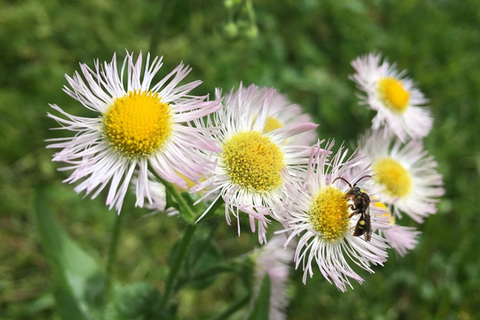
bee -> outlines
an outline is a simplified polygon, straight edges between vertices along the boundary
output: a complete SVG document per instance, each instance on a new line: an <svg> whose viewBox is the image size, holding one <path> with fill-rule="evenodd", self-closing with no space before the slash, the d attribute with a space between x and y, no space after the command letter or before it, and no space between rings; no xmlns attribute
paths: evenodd
<svg viewBox="0 0 480 320"><path fill-rule="evenodd" d="M347 180L342 177L338 177L333 180L332 183L339 179L340 179L347 183L350 188L347 192L345 196L353 200L353 204L350 204L349 207L352 211L351 215L347 218L350 219L354 215L360 214L360 217L356 224L354 231L353 236L360 236L364 235L365 242L370 242L372 232L370 212L370 198L368 194L361 191L360 187L357 187L357 185L362 179L367 178L373 177L369 175L365 175L356 181L353 186Z"/></svg>

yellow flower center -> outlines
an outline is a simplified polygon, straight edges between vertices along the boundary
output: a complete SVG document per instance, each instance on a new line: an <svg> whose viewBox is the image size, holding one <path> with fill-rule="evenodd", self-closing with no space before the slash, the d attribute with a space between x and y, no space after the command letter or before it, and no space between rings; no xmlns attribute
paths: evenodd
<svg viewBox="0 0 480 320"><path fill-rule="evenodd" d="M274 117L269 117L264 126L263 131L265 133L267 133L280 128L284 127L284 125L279 119ZM282 142L283 145L288 144L288 143L290 139L289 137ZM256 121L257 117L258 116L255 116L252 122L253 123Z"/></svg>
<svg viewBox="0 0 480 320"><path fill-rule="evenodd" d="M310 220L315 231L319 232L324 239L332 241L343 238L345 233L349 231L349 207L348 198L346 198L344 193L337 188L330 186L320 190L313 198L309 212Z"/></svg>
<svg viewBox="0 0 480 320"><path fill-rule="evenodd" d="M270 132L272 131L283 127L283 124L277 119L273 117L270 117L267 121L264 127L264 132Z"/></svg>
<svg viewBox="0 0 480 320"><path fill-rule="evenodd" d="M407 108L409 104L410 92L405 89L400 81L394 78L387 77L379 80L377 86L380 95L386 105L392 110L400 114L404 112Z"/></svg>
<svg viewBox="0 0 480 320"><path fill-rule="evenodd" d="M395 197L401 197L407 195L411 189L412 181L411 177L408 171L397 161L389 157L381 159L374 164L374 172L377 174L374 178L376 181L384 186L387 193Z"/></svg>
<svg viewBox="0 0 480 320"><path fill-rule="evenodd" d="M389 223L388 224L393 226L394 224L395 226L395 217L393 216L388 208L384 203L376 201L378 202L375 203L375 207L381 208L385 210L386 212L382 214L381 213L381 217L385 217L389 219Z"/></svg>
<svg viewBox="0 0 480 320"><path fill-rule="evenodd" d="M227 172L232 183L248 189L260 192L270 191L281 185L282 181L280 172L284 166L283 158L283 154L278 146L267 137L256 131L239 132L223 144L223 161Z"/></svg>
<svg viewBox="0 0 480 320"><path fill-rule="evenodd" d="M143 92L139 90L135 90L122 97L116 99L104 115L103 123L105 135L114 148L127 157L140 157L147 156L160 149L171 135L173 128L172 111L169 105L161 101L161 97L151 91Z"/></svg>
<svg viewBox="0 0 480 320"><path fill-rule="evenodd" d="M182 188L176 184L173 185L180 191L184 191L188 190L193 187L198 183L202 182L206 180L204 177L201 177L198 181L194 181L177 171L175 171L177 175L178 175L185 181L187 185L187 189Z"/></svg>

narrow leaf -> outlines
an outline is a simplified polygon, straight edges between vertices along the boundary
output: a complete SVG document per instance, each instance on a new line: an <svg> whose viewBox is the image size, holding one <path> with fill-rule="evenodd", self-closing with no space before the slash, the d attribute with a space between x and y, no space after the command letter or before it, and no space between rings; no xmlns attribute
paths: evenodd
<svg viewBox="0 0 480 320"><path fill-rule="evenodd" d="M36 203L37 225L45 254L52 267L56 282L54 295L55 295L59 313L62 319L98 319L104 303L104 289L105 278L102 271L93 258L83 251L67 234L60 226L49 210L47 203L47 199L48 193L46 188L37 188L36 195Z"/></svg>
<svg viewBox="0 0 480 320"><path fill-rule="evenodd" d="M134 283L126 286L119 290L113 301L107 307L105 315L105 320L147 320L164 319L160 305L160 293L153 285L145 283Z"/></svg>
<svg viewBox="0 0 480 320"><path fill-rule="evenodd" d="M266 275L263 281L258 295L255 302L255 305L248 319L249 320L269 320L270 294L270 279L268 275Z"/></svg>

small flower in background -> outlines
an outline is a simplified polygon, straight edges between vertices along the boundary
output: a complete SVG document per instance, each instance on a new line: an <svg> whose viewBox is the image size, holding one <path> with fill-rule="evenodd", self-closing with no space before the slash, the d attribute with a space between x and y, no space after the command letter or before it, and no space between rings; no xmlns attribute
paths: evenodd
<svg viewBox="0 0 480 320"><path fill-rule="evenodd" d="M301 264L304 271L303 282L306 282L307 275L313 276L313 263L316 262L322 274L330 283L334 283L341 291L346 291L346 285L352 286L349 277L361 283L363 279L348 265L347 259L371 273L375 272L368 265L383 265L387 257L387 245L384 239L375 233L371 233L371 239L368 243L363 237L357 237L352 234L361 215L357 214L352 215L351 204L346 196L351 187L340 179L334 180L338 177L349 178L348 173L353 167L364 167L357 172L356 179L370 174L368 166L364 166L364 159L357 156L346 159L348 151L342 148L332 157L330 152L334 144L330 142L323 151L318 143L312 150L306 174L289 179L287 186L289 203L285 215L287 227L282 231L289 233L288 241L292 241L295 237L300 236L294 258L296 269ZM371 206L370 210L371 228L375 230L388 228L388 221L376 215L384 210ZM362 183L367 179L361 179Z"/></svg>
<svg viewBox="0 0 480 320"><path fill-rule="evenodd" d="M366 96L362 97L362 104L368 105L372 109L377 111L377 115L373 119L373 129L378 129L383 126L388 130L384 132L393 132L404 143L408 137L413 139L422 138L428 134L432 126L433 121L430 110L424 106L428 101L420 90L416 88L414 82L405 76L405 71L397 72L395 64L390 65L385 61L381 62L381 54L371 54L359 57L351 63L357 73L349 77L357 84L358 88L366 93Z"/></svg>
<svg viewBox="0 0 480 320"><path fill-rule="evenodd" d="M285 184L280 172L284 170L294 173L298 164L307 162L311 147L306 145L288 145L286 141L299 134L315 129L317 125L311 122L290 124L267 132L266 126L272 115L271 109L279 107L273 105L276 90L269 88L259 89L256 85L252 85L245 89L241 86L236 92L232 91L223 98L224 108L213 115L213 123L208 124L209 127L218 127L220 131L214 136L222 152L212 152L210 160L217 164L214 172L192 188L190 192L196 192L208 187L205 197L214 194L220 194L225 202L227 224L231 223L230 212L238 219L239 210L249 214L251 230L255 232L258 220L258 235L260 243L266 242L265 234L269 216L274 208L281 207L286 195ZM221 99L221 93L218 89L216 93L217 98ZM238 232L240 232L240 225L238 221Z"/></svg>
<svg viewBox="0 0 480 320"><path fill-rule="evenodd" d="M420 224L424 217L436 213L436 204L444 193L442 177L436 170L437 164L433 157L429 156L427 151L423 150L423 144L419 141L413 140L404 145L392 135L385 134L382 130L378 131L368 131L366 135L361 138L359 144L360 154L365 156L372 166L374 177L365 184L365 188L370 193L375 195L379 201L389 205L393 205L393 214L401 219L401 213L405 213Z"/></svg>
<svg viewBox="0 0 480 320"><path fill-rule="evenodd" d="M180 212L173 207L166 208L167 204L166 195L166 190L165 186L156 179L153 174L149 173L147 182L150 195L150 203L147 201L143 206L151 211L148 216L156 214L160 212L164 212L171 216L175 215ZM188 190L192 187L198 183L195 182L186 177L181 174L179 174L185 181L187 185L187 188L182 188L175 184L172 185L180 192L183 192ZM134 176L131 181L133 188L133 192L135 187L138 179ZM213 197L208 198L210 202L216 199ZM203 181L201 178L199 181Z"/></svg>
<svg viewBox="0 0 480 320"><path fill-rule="evenodd" d="M285 235L276 235L264 246L254 251L253 255L255 267L255 281L252 299L252 303L256 300L265 276L268 275L270 279L270 287L269 320L281 320L286 319L285 310L288 305L290 298L287 292L288 279L290 268L290 264L293 258L294 250L294 242L292 241L288 246L284 247L286 239Z"/></svg>
<svg viewBox="0 0 480 320"><path fill-rule="evenodd" d="M165 186L161 183L155 180L154 176L149 173L147 182L151 200L150 204L148 201L144 205L144 207L152 211L152 213L164 212L166 208L167 203L166 202L166 191ZM138 178L134 177L131 182L134 187L136 186Z"/></svg>
<svg viewBox="0 0 480 320"><path fill-rule="evenodd" d="M271 103L271 107L267 116L268 117L264 130L266 133L285 126L297 124L302 125L305 123L312 122L312 118L309 114L303 113L303 109L299 105L291 103L285 95L275 92ZM285 141L286 144L295 145L313 145L317 140L317 133L313 130L309 130L293 136Z"/></svg>
<svg viewBox="0 0 480 320"><path fill-rule="evenodd" d="M77 72L71 77L66 77L71 89L65 86L64 91L88 109L98 113L94 118L77 117L69 114L56 105L50 106L66 118L47 114L61 125L60 129L76 132L74 137L53 139L48 147L63 149L54 155L53 160L70 164L61 170L75 170L65 181L71 183L84 179L75 189L78 193L85 191L87 195L94 191L94 198L110 183L106 204L120 212L127 189L135 170L138 169L138 177L135 188L137 197L136 205L143 206L145 198L152 203L148 182L148 173L151 168L163 179L186 188L186 182L179 174L194 180L206 172L209 165L199 150L214 151L219 150L214 143L201 133L209 128L195 128L188 123L220 109L221 105L214 101L206 101L206 96L200 97L189 95L190 91L199 85L202 81L196 81L183 85L178 85L191 70L182 63L160 81L152 85L154 77L162 66L161 58L156 57L152 62L148 53L144 68L141 53L136 60L128 51L119 73L115 55L110 63L101 64L96 60L94 71L84 64L79 64L84 78Z"/></svg>
<svg viewBox="0 0 480 320"><path fill-rule="evenodd" d="M413 227L406 227L396 224L395 217L391 214L386 205L380 202L376 202L374 205L378 207L382 208L388 212L381 214L381 216L388 218L390 222L388 223L393 227L386 229L378 231L384 236L388 243L396 252L398 254L403 257L409 250L413 250L418 243L417 237L422 233Z"/></svg>

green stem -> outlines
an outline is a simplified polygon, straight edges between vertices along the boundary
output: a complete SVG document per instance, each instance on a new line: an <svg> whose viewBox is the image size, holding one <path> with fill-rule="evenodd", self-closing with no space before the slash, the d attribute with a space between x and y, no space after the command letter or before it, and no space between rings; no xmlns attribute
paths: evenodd
<svg viewBox="0 0 480 320"><path fill-rule="evenodd" d="M194 263L194 267L195 267L197 262L201 259L206 250L204 249L208 248L208 246L216 231L219 225L219 221L215 221L215 224L210 228L210 232L209 233L202 243L202 244L199 249L195 252L195 254L193 258Z"/></svg>
<svg viewBox="0 0 480 320"><path fill-rule="evenodd" d="M246 2L246 6L248 13L249 18L252 25L256 25L255 11L254 10L252 0L247 0Z"/></svg>
<svg viewBox="0 0 480 320"><path fill-rule="evenodd" d="M249 254L246 254L239 256L229 260L225 261L214 266L203 270L196 273L183 278L178 281L178 287L182 286L189 282L214 276L221 273L228 272L235 272L240 274L240 271L245 267L249 260L248 261Z"/></svg>
<svg viewBox="0 0 480 320"><path fill-rule="evenodd" d="M192 210L179 191L173 186L174 185L163 179L157 175L157 177L160 181L165 187L168 192L173 196L177 202L180 208L180 213L182 216L189 224L194 225L195 223L195 218L196 220L195 214Z"/></svg>
<svg viewBox="0 0 480 320"><path fill-rule="evenodd" d="M226 319L231 315L237 311L246 304L247 304L250 298L250 294L245 294L240 298L235 301L223 311L217 314L208 320L219 320Z"/></svg>
<svg viewBox="0 0 480 320"><path fill-rule="evenodd" d="M231 267L224 264L219 264L219 265L203 270L191 276L179 279L178 283L178 287L180 287L190 282L201 279L205 279L218 274L226 272L234 271L235 270Z"/></svg>
<svg viewBox="0 0 480 320"><path fill-rule="evenodd" d="M123 228L124 222L124 217L127 213L117 214L115 221L114 228L112 232L112 236L109 250L106 271L106 276L105 289L106 301L108 301L109 296L111 293L111 289L113 280L113 276L117 262L118 258L118 249Z"/></svg>
<svg viewBox="0 0 480 320"><path fill-rule="evenodd" d="M188 251L188 248L192 240L196 230L198 226L189 224L191 225L187 225L184 231L183 237L177 250L174 257L166 282L164 292L161 303L162 310L166 305L170 297L171 292L177 275L180 270L181 265Z"/></svg>

